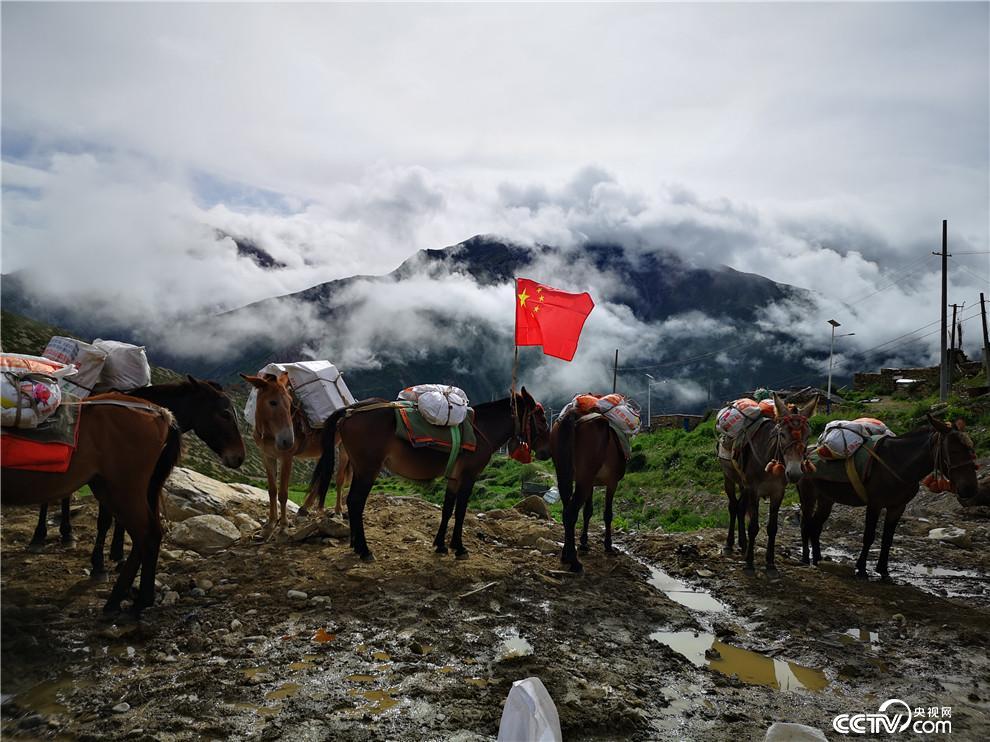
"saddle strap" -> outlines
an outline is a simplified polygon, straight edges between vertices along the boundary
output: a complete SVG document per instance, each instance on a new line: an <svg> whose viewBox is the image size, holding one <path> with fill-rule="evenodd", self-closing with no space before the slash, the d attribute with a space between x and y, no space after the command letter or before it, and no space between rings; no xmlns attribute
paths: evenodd
<svg viewBox="0 0 990 742"><path fill-rule="evenodd" d="M868 504L868 496L863 483L856 469L855 464L854 457L850 456L845 461L845 470L848 478L853 488L864 504Z"/></svg>
<svg viewBox="0 0 990 742"><path fill-rule="evenodd" d="M384 409L395 409L404 406L401 402L378 402L358 407L347 407L344 416L348 418L358 413Z"/></svg>
<svg viewBox="0 0 990 742"><path fill-rule="evenodd" d="M445 471L445 479L450 477L460 451L461 445L461 433L460 426L454 426L450 428L451 432L451 448L450 453Z"/></svg>
<svg viewBox="0 0 990 742"><path fill-rule="evenodd" d="M900 482L904 483L904 481L871 447L866 447L867 452L871 456L882 465L883 465L886 470Z"/></svg>
<svg viewBox="0 0 990 742"><path fill-rule="evenodd" d="M730 460L734 469L740 480L741 484L743 488L748 488L748 486L744 471L735 457L732 457Z"/></svg>

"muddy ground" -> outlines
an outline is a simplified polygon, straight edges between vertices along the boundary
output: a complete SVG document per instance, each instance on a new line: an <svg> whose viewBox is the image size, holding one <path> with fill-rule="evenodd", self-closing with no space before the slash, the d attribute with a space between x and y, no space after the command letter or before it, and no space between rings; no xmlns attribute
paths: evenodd
<svg viewBox="0 0 990 742"><path fill-rule="evenodd" d="M555 699L566 740L631 739L760 740L771 721L809 723L837 739L830 722L836 714L874 711L886 698L902 698L914 707L951 707L952 740L984 740L990 737L990 522L987 509L962 510L948 494L919 496L902 522L893 550L894 585L854 581L848 555L859 551L863 511L836 507L823 539L834 559L818 569L800 566L797 512L785 513L779 539L780 580L742 576L740 555L722 555L723 532L618 534L623 553L603 554L598 523L583 577L561 574L553 543L562 539L562 527L511 511L467 515L468 561L436 556L429 546L440 515L425 501L374 495L367 506L368 537L378 561L362 564L341 541L239 544L211 558L167 550L160 565L161 590L180 594L176 603L147 610L141 624L101 621L100 609L109 587L91 583L86 573L95 524L95 504L84 501L75 522L80 546L65 550L54 539L45 555L26 553L35 514L13 508L2 513L2 649L3 735L13 739L264 739L375 740L494 739L512 681L538 675ZM928 529L947 524L966 528L974 544L967 550L927 539Z"/></svg>

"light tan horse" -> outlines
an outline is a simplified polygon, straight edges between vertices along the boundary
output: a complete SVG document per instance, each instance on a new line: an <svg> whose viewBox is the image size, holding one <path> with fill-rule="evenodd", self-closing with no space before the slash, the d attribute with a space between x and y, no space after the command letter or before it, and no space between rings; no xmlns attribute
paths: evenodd
<svg viewBox="0 0 990 742"><path fill-rule="evenodd" d="M262 454L266 472L269 497L269 517L261 532L262 538L268 538L277 527L284 532L287 528L286 508L294 458L319 458L322 453L322 430L311 427L303 409L294 402L287 373L277 375L252 376L241 374L243 378L257 390L253 438ZM342 460L338 469L335 514L342 514L342 493L349 468ZM310 495L299 512L301 516L307 514L307 506L312 506L314 497Z"/></svg>

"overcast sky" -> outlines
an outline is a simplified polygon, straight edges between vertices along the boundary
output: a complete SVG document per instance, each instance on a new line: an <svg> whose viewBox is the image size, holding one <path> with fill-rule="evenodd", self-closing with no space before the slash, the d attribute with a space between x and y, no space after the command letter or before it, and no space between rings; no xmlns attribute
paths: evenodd
<svg viewBox="0 0 990 742"><path fill-rule="evenodd" d="M987 3L548 5L361 5L30 4L2 3L3 272L41 265L47 290L80 295L111 291L127 309L168 313L230 307L354 273L386 273L417 249L447 246L477 233L574 245L590 237L677 249L696 262L719 262L813 289L836 301L865 295L906 273L860 321L882 325L859 332L864 344L938 316L916 293L935 286L941 219L949 219L952 250L973 253L989 250L990 17ZM954 258L954 298L968 301L987 287L990 259L978 254ZM216 237L216 228L254 239L288 267L264 272Z"/></svg>

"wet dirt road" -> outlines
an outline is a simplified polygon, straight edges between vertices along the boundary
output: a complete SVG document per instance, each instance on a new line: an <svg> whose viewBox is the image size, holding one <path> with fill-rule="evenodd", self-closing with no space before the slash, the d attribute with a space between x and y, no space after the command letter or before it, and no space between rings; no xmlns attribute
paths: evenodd
<svg viewBox="0 0 990 742"><path fill-rule="evenodd" d="M796 721L817 727L836 739L830 720L839 713L873 712L887 698L901 698L914 707L951 707L952 740L990 737L990 588L990 520L978 509L962 514L947 498L918 498L898 532L892 557L893 585L855 582L844 554L857 554L863 513L837 507L822 539L835 558L818 569L798 566L800 539L793 513L785 517L778 537L780 580L742 576L740 557L722 555L723 532L620 534L622 553L606 556L597 535L581 576L562 574L555 550L563 529L510 510L468 515L465 534L470 560L436 556L430 545L440 515L435 507L419 500L374 495L367 506L368 537L378 561L364 565L340 542L239 544L211 558L167 550L160 565L161 597L175 591L176 602L149 609L140 624L101 621L100 608L109 586L91 584L86 573L96 510L87 502L76 519L79 547L65 551L54 541L45 555L25 552L35 518L27 509L3 511L2 575L4 737L32 739L340 739L373 740L493 739L512 680L540 676L557 705L566 739L759 739L773 720ZM968 529L974 548L966 550L925 538L930 527L950 524Z"/></svg>

